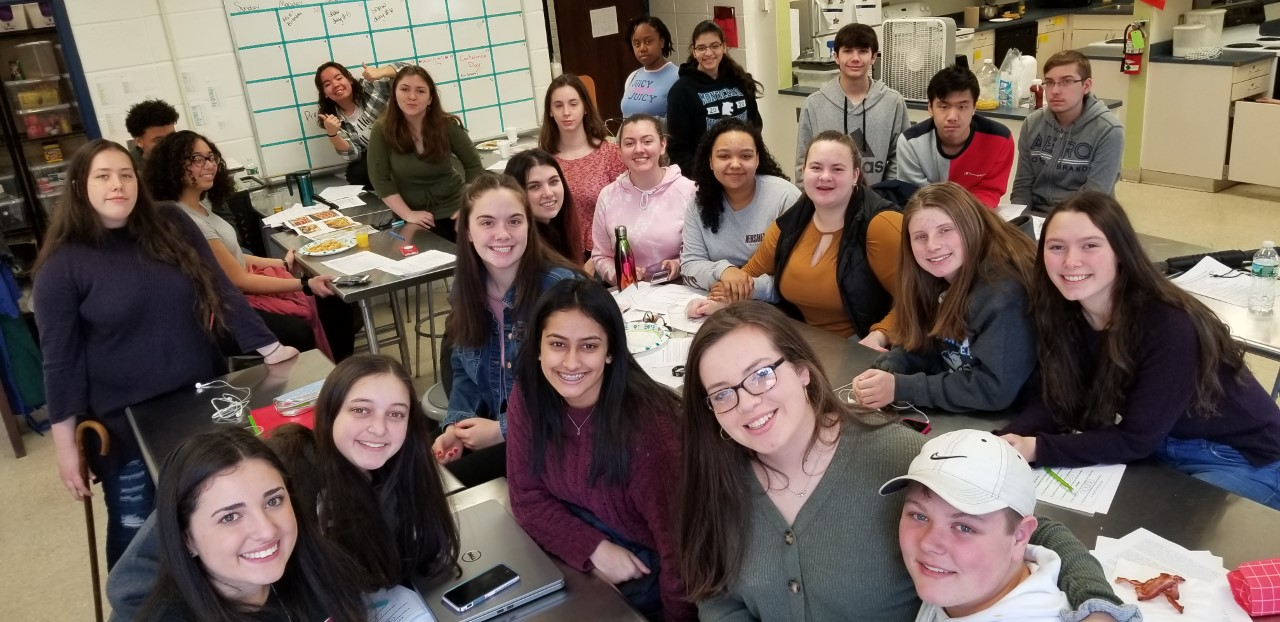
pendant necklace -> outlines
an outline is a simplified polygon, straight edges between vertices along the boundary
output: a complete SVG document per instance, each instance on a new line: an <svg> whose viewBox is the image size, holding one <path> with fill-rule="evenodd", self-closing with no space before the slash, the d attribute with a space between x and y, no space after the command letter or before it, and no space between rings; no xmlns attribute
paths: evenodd
<svg viewBox="0 0 1280 622"><path fill-rule="evenodd" d="M595 405L581 424L579 424L569 415L567 409L565 414L576 429L576 436L580 436L583 426L585 426L595 411L596 407Z"/></svg>

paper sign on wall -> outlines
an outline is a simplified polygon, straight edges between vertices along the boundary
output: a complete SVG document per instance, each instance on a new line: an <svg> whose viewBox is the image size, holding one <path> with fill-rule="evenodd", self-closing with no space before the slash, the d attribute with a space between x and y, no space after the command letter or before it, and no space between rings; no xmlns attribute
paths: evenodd
<svg viewBox="0 0 1280 622"><path fill-rule="evenodd" d="M619 33L616 6L610 6L590 11L590 19L592 34L592 38L597 38L617 34Z"/></svg>

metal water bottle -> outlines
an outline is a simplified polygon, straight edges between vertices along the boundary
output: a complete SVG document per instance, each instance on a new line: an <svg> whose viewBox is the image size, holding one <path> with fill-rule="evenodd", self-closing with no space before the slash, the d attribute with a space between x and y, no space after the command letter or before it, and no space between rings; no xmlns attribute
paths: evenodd
<svg viewBox="0 0 1280 622"><path fill-rule="evenodd" d="M638 281L634 255L627 237L627 231L625 226L616 226L615 231L616 240L615 247L614 265L617 278L617 285L620 292Z"/></svg>

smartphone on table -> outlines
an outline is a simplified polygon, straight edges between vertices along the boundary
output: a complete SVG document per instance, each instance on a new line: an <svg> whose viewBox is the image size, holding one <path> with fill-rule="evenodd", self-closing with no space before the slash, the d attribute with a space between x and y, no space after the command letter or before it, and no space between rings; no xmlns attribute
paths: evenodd
<svg viewBox="0 0 1280 622"><path fill-rule="evenodd" d="M671 272L660 262L644 268L644 276L642 280L655 284L660 284L669 282L671 277Z"/></svg>
<svg viewBox="0 0 1280 622"><path fill-rule="evenodd" d="M336 277L332 282L336 285L342 287L348 287L366 285L371 281L370 275L364 274L360 275L352 275Z"/></svg>
<svg viewBox="0 0 1280 622"><path fill-rule="evenodd" d="M517 573L505 564L497 564L492 568L466 581L459 584L445 593L442 598L443 602L457 612L462 613L482 603L502 591L518 583L520 577Z"/></svg>

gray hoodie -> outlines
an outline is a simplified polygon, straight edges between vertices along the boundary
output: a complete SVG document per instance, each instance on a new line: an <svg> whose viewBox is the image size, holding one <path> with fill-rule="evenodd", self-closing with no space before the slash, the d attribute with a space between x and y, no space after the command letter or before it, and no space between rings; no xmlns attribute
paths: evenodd
<svg viewBox="0 0 1280 622"><path fill-rule="evenodd" d="M1035 111L1024 122L1018 144L1018 161L1010 201L1015 204L1027 205L1027 211L1044 214L1070 193L1081 190L1094 190L1113 195L1115 185L1119 178L1124 140L1122 127L1103 102L1090 93L1083 100L1084 111L1081 116L1067 128L1062 128L1048 107Z"/></svg>
<svg viewBox="0 0 1280 622"><path fill-rule="evenodd" d="M910 126L905 100L898 92L877 81L872 80L870 89L863 101L856 104L849 102L836 77L824 84L819 92L808 95L800 115L796 151L796 179L798 184L801 180L807 148L813 137L826 130L841 131L851 136L862 152L863 163L862 172L869 185L894 176L889 173L896 171L896 149L897 137Z"/></svg>

